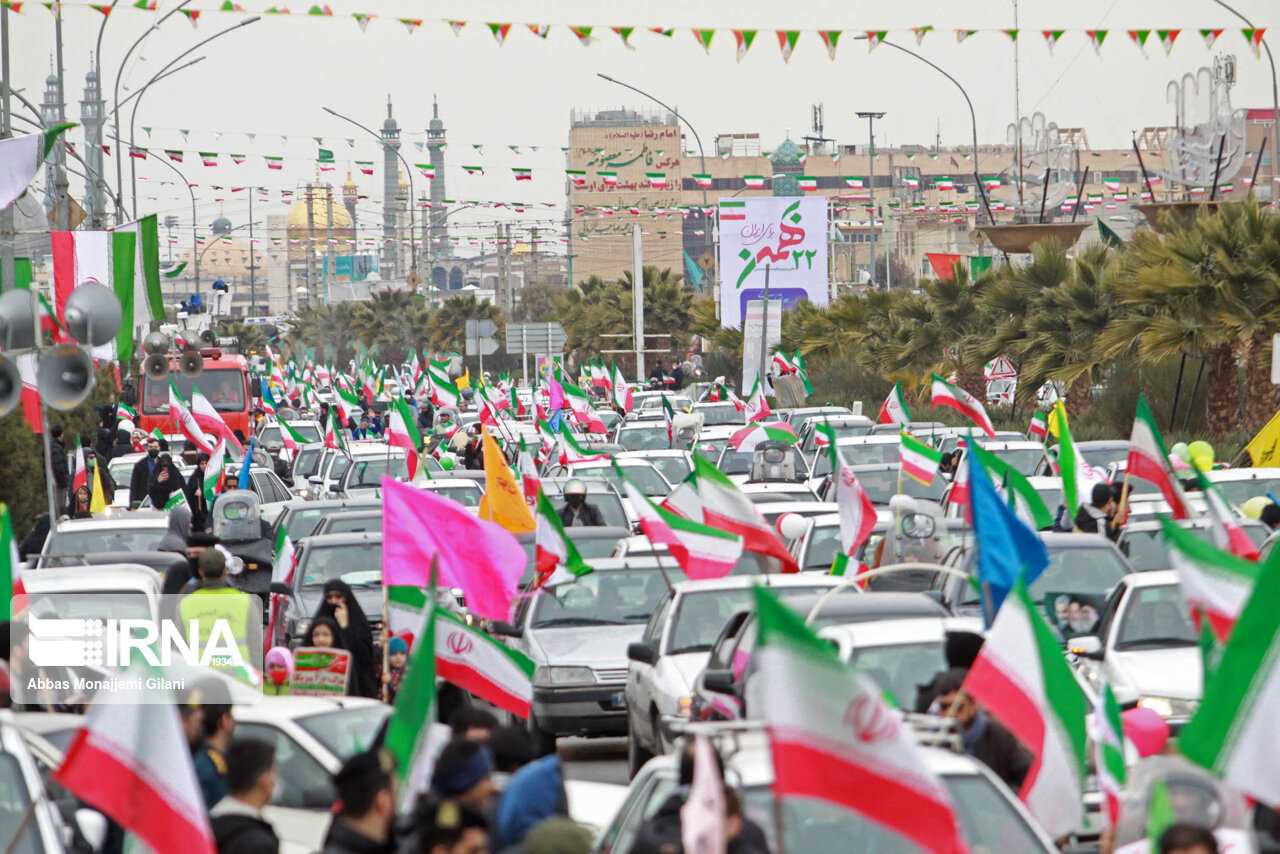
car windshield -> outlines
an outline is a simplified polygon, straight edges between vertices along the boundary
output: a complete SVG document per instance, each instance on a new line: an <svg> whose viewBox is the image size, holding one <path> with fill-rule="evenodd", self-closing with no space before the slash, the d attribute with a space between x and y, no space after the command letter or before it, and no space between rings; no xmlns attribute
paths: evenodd
<svg viewBox="0 0 1280 854"><path fill-rule="evenodd" d="M1172 565L1161 528L1154 528L1147 530L1136 531L1130 530L1124 532L1120 548L1125 553L1135 570L1140 571L1171 569ZM1183 528L1202 542L1212 542L1211 531L1207 526L1191 526Z"/></svg>
<svg viewBox="0 0 1280 854"><path fill-rule="evenodd" d="M586 502L600 511L604 525L609 526L630 527L626 511L619 495L613 491L588 487ZM565 505L564 495L559 492L560 486L543 482L543 488L557 513L563 512Z"/></svg>
<svg viewBox="0 0 1280 854"><path fill-rule="evenodd" d="M770 786L756 785L743 790L744 814L762 827L772 850L803 852L859 851L880 854L922 854L925 850L907 839L855 812L814 799L792 798L775 803ZM972 852L1045 852L1045 847L1005 794L988 777L976 774L944 774L942 778L949 791L960 823L961 833ZM777 845L776 837L779 815L786 833L785 850Z"/></svg>
<svg viewBox="0 0 1280 854"><path fill-rule="evenodd" d="M642 624L647 621L667 589L663 574L654 569L638 570L598 571L582 576L572 583L544 589L535 595L531 620L531 628ZM674 581L683 579L683 573L668 567L667 574Z"/></svg>
<svg viewBox="0 0 1280 854"><path fill-rule="evenodd" d="M711 426L733 424L743 424L744 416L733 403L716 403L707 405L702 403L692 410L694 414L700 414L704 417L703 426Z"/></svg>
<svg viewBox="0 0 1280 854"><path fill-rule="evenodd" d="M755 451L738 451L726 446L721 456L717 467L725 474L736 475L746 475L751 473ZM793 445L787 448L787 453L793 467L797 480L802 480L808 476L808 466L798 448Z"/></svg>
<svg viewBox="0 0 1280 854"><path fill-rule="evenodd" d="M7 753L0 753L0 844L4 851L13 854L41 854L46 850L41 838L39 823L27 820L31 804L29 790L16 757ZM20 838L15 838L19 827L24 829Z"/></svg>
<svg viewBox="0 0 1280 854"><path fill-rule="evenodd" d="M339 579L354 587L378 587L381 582L381 567L382 547L381 542L315 546L305 549L299 565L302 575L302 586L307 587L321 587L330 580Z"/></svg>
<svg viewBox="0 0 1280 854"><path fill-rule="evenodd" d="M294 465L293 474L295 478L307 478L316 474L323 454L323 447L305 447L298 450Z"/></svg>
<svg viewBox="0 0 1280 854"><path fill-rule="evenodd" d="M1033 475L1040 463L1044 458L1044 450L1033 448L1020 448L1016 449L992 450L992 454L1018 472L1026 476Z"/></svg>
<svg viewBox="0 0 1280 854"><path fill-rule="evenodd" d="M306 422L289 422L290 428L305 439L309 443L317 443L321 441L322 437L319 429L314 423Z"/></svg>
<svg viewBox="0 0 1280 854"><path fill-rule="evenodd" d="M86 555L101 552L137 552L154 551L166 532L166 527L122 527L59 531L50 538L47 555Z"/></svg>
<svg viewBox="0 0 1280 854"><path fill-rule="evenodd" d="M338 514L325 524L324 534L373 532L377 533L383 530L382 524L383 520L381 514L375 515L353 514Z"/></svg>
<svg viewBox="0 0 1280 854"><path fill-rule="evenodd" d="M1178 584L1136 588L1129 593L1124 613L1117 633L1115 646L1117 650L1167 647L1172 646L1190 646L1197 643L1197 634L1190 620Z"/></svg>
<svg viewBox="0 0 1280 854"><path fill-rule="evenodd" d="M367 511L374 508L367 505L347 507L342 506L320 507L312 507L302 503L290 511L285 522L286 529L289 536L295 543L302 538L311 535L315 530L321 519L337 514Z"/></svg>
<svg viewBox="0 0 1280 854"><path fill-rule="evenodd" d="M34 613L56 613L59 619L95 620L100 619L149 619L155 616L148 597L143 592L123 590L93 590L77 591L73 589L58 589L56 593L56 603L48 598L48 594L34 594L27 603ZM50 610L44 611L39 606L43 603Z"/></svg>
<svg viewBox="0 0 1280 854"><path fill-rule="evenodd" d="M666 497L672 488L650 463L640 463L620 464L626 477L643 494L650 497ZM574 477L582 477L603 478L621 492L625 491L624 480L615 467L607 464L602 466L574 466Z"/></svg>
<svg viewBox="0 0 1280 854"><path fill-rule="evenodd" d="M862 471L856 472L857 480L869 497L873 504L887 505L891 497L899 492L899 476L897 468L880 470ZM930 484L924 484L911 477L901 477L901 492L918 499L926 499L941 502L947 483L943 475L937 474Z"/></svg>
<svg viewBox="0 0 1280 854"><path fill-rule="evenodd" d="M751 604L754 596L750 587L740 588L688 593L681 596L671 627L670 641L666 655L709 651L731 616ZM828 590L830 586L776 587L771 589L783 602L801 595L819 594Z"/></svg>
<svg viewBox="0 0 1280 854"><path fill-rule="evenodd" d="M869 465L881 463L897 463L900 458L900 441L891 442L858 442L840 445L840 450L849 465Z"/></svg>
<svg viewBox="0 0 1280 854"><path fill-rule="evenodd" d="M133 467L135 463L131 462L126 464L117 464L109 466L109 472L116 489L127 489L131 487L131 480Z"/></svg>
<svg viewBox="0 0 1280 854"><path fill-rule="evenodd" d="M344 455L338 454L334 458L329 470L329 477L336 480L342 477L351 464L352 461Z"/></svg>
<svg viewBox="0 0 1280 854"><path fill-rule="evenodd" d="M653 427L629 427L619 430L617 436L617 444L627 451L667 449L671 447L665 425L660 425Z"/></svg>
<svg viewBox="0 0 1280 854"><path fill-rule="evenodd" d="M862 673L872 679L893 701L899 708L910 709L915 708L918 689L929 682L939 672L948 669L943 641L930 641L862 647L853 650L850 660Z"/></svg>
<svg viewBox="0 0 1280 854"><path fill-rule="evenodd" d="M447 483L438 481L429 484L425 489L458 502L467 507L477 507L483 495L483 491L477 483L473 482Z"/></svg>
<svg viewBox="0 0 1280 854"><path fill-rule="evenodd" d="M670 484L677 484L686 478L692 470L689 461L683 456L663 456L652 458L648 460L662 475Z"/></svg>
<svg viewBox="0 0 1280 854"><path fill-rule="evenodd" d="M380 457L355 460L350 466L350 474L346 488L375 488L379 486L384 475L408 481L409 475L406 456Z"/></svg>
<svg viewBox="0 0 1280 854"><path fill-rule="evenodd" d="M844 438L860 437L869 434L872 428L871 423L838 423L828 425L838 440ZM811 432L806 440L806 447L810 449L816 446L817 431ZM820 426L825 423L818 419L815 426Z"/></svg>
<svg viewBox="0 0 1280 854"><path fill-rule="evenodd" d="M1268 478L1237 480L1233 481L1227 480L1215 482L1215 486L1227 501L1240 507L1251 498L1257 496L1265 497L1269 494L1280 496L1280 479Z"/></svg>
<svg viewBox="0 0 1280 854"><path fill-rule="evenodd" d="M185 376L177 371L171 371L164 379L156 380L144 376L143 387L143 411L148 414L168 413L169 383L173 382L177 389L178 396L190 407L193 387L198 387L202 394L219 412L237 412L245 410L245 381L243 372L238 369L220 369L216 370L205 370L193 379Z"/></svg>
<svg viewBox="0 0 1280 854"><path fill-rule="evenodd" d="M611 557L618 541L613 537L594 537L574 536L572 532L584 532L594 529L578 527L566 529L582 560L590 565L593 560ZM525 570L518 584L519 589L526 589L533 580L536 567L536 541L531 539L521 544L526 556Z"/></svg>
<svg viewBox="0 0 1280 854"><path fill-rule="evenodd" d="M297 718L296 723L318 741L337 758L343 760L366 751L375 743L378 730L391 709L387 704L365 705L354 708L344 708Z"/></svg>

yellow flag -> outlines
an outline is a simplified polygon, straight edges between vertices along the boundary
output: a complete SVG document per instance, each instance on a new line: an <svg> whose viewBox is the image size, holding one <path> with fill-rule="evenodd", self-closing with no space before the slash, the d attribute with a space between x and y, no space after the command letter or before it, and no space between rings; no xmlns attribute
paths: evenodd
<svg viewBox="0 0 1280 854"><path fill-rule="evenodd" d="M495 441L482 425L481 429L486 483L486 491L479 504L479 518L495 522L511 532L534 531L536 524L531 511L525 500L505 457Z"/></svg>
<svg viewBox="0 0 1280 854"><path fill-rule="evenodd" d="M100 460L95 460L92 489L89 511L94 514L104 513L107 507L101 479L101 467Z"/></svg>
<svg viewBox="0 0 1280 854"><path fill-rule="evenodd" d="M1060 437L1061 431L1061 426L1067 422L1067 416L1064 403L1060 400L1055 403L1049 413L1046 422L1047 432L1054 437Z"/></svg>
<svg viewBox="0 0 1280 854"><path fill-rule="evenodd" d="M469 377L469 367L464 369L464 373L457 379L455 386L459 389L472 387Z"/></svg>
<svg viewBox="0 0 1280 854"><path fill-rule="evenodd" d="M1246 445L1245 449L1248 453L1254 467L1261 467L1274 466L1280 458L1280 411L1266 423L1252 440Z"/></svg>

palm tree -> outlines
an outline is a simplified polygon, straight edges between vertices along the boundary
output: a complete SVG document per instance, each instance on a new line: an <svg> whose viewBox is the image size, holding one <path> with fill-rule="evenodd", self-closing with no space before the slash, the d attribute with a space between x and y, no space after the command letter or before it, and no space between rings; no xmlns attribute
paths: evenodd
<svg viewBox="0 0 1280 854"><path fill-rule="evenodd" d="M903 296L893 312L902 325L896 327L894 340L886 343L882 359L884 367L892 371L909 371L922 376L934 372L956 374L958 385L981 399L986 396L982 360L973 354L973 343L986 334L979 309L979 295L992 277L988 274L974 282L963 267L957 266L948 279L926 279L922 284L923 294Z"/></svg>
<svg viewBox="0 0 1280 854"><path fill-rule="evenodd" d="M406 362L409 353L421 349L429 342L431 314L424 297L409 292L388 289L376 292L367 300L356 304L352 317L352 329L368 351L378 354L382 361L393 364Z"/></svg>
<svg viewBox="0 0 1280 854"><path fill-rule="evenodd" d="M567 291L553 301L557 318L565 328L568 349L575 352L580 360L594 359L605 350L626 350L630 342L624 336L632 331L634 314L632 306L632 276L628 270L617 282L606 282L594 276L582 281L577 289ZM682 284L680 275L653 267L643 269L644 309L646 338L653 337L658 342L667 341L672 352L682 352L688 348L693 320L694 292Z"/></svg>
<svg viewBox="0 0 1280 854"><path fill-rule="evenodd" d="M431 316L429 345L434 353L453 352L461 352L465 347L466 327L466 320L493 320L498 326L498 335L501 337L505 322L499 309L492 303L487 301L481 302L473 295L449 297Z"/></svg>
<svg viewBox="0 0 1280 854"><path fill-rule="evenodd" d="M356 337L353 327L354 303L345 302L326 305L310 305L295 312L288 344L297 359L307 358L307 350L313 351L310 356L328 362L346 363L356 354L353 342Z"/></svg>
<svg viewBox="0 0 1280 854"><path fill-rule="evenodd" d="M217 327L216 334L220 337L237 338L239 353L254 353L262 350L267 343L268 331L275 328L259 324L250 325L238 321L221 324Z"/></svg>

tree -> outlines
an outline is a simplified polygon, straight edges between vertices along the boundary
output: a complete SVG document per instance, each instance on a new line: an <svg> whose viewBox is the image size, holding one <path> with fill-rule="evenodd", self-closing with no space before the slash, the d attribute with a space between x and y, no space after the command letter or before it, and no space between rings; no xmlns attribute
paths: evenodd
<svg viewBox="0 0 1280 854"><path fill-rule="evenodd" d="M307 350L311 350L311 357L322 361L345 365L354 357L357 349L353 346L356 336L353 326L354 303L342 302L325 305L313 303L295 313L290 336L290 348L294 357L299 360L307 359Z"/></svg>
<svg viewBox="0 0 1280 854"><path fill-rule="evenodd" d="M424 297L407 291L385 289L373 293L369 299L355 304L351 317L352 330L366 349L378 356L381 361L392 364L408 362L409 354L426 346L430 338L431 312L428 308Z"/></svg>
<svg viewBox="0 0 1280 854"><path fill-rule="evenodd" d="M465 347L466 320L493 320L498 326L498 337L502 337L502 331L505 324L501 313L493 303L480 301L473 295L449 297L433 314L430 324L431 332L429 342L432 351L436 353L453 352L461 353Z"/></svg>
<svg viewBox="0 0 1280 854"><path fill-rule="evenodd" d="M582 281L577 289L566 291L554 300L555 314L565 328L568 350L575 352L580 361L595 359L604 350L625 350L635 348L629 338L633 323L632 296L632 275L627 271L617 282L606 282L594 276ZM681 283L681 275L647 266L643 271L645 330L648 349L664 348L677 353L686 351L690 343L695 293ZM619 358L618 363L634 365L634 360ZM669 342L668 348L661 342Z"/></svg>
<svg viewBox="0 0 1280 854"><path fill-rule="evenodd" d="M519 322L530 323L548 322L556 320L553 304L556 297L565 294L567 289L562 286L544 283L532 283L521 288L519 292L519 303L515 311L515 317Z"/></svg>
<svg viewBox="0 0 1280 854"><path fill-rule="evenodd" d="M262 351L267 342L267 328L261 324L248 325L239 321L221 324L215 332L220 337L237 338L239 353L252 353Z"/></svg>

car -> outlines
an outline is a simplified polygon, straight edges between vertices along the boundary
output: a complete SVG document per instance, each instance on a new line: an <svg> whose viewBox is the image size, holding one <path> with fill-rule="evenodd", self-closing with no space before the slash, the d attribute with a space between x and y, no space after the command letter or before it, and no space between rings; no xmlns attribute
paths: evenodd
<svg viewBox="0 0 1280 854"><path fill-rule="evenodd" d="M381 582L382 535L380 531L355 533L316 535L305 537L295 544L296 562L291 584L292 594L283 598L282 618L276 621L276 629L270 645L297 646L305 639L312 617L322 601L324 584L331 579L340 579L349 585L372 627L376 630L382 624L383 590Z"/></svg>
<svg viewBox="0 0 1280 854"><path fill-rule="evenodd" d="M596 560L592 572L569 583L539 590L521 597L511 626L498 627L498 633L507 628L511 645L534 661L533 696L527 724L536 754L553 753L557 736L618 736L627 734L625 687L627 668L626 645L641 638L645 626L669 586L685 578L677 566L659 572L654 561Z"/></svg>
<svg viewBox="0 0 1280 854"><path fill-rule="evenodd" d="M676 412L688 412L693 404L689 397L677 393L664 391L656 394L643 396L633 396L633 409L628 415L628 421L655 419L660 420L664 419L664 408L663 397L669 403L672 410Z"/></svg>
<svg viewBox="0 0 1280 854"><path fill-rule="evenodd" d="M146 453L132 453L114 457L107 465L107 469L115 488L114 496L110 506L128 509L130 505L132 471L136 463L145 457ZM188 465L180 454L170 451L171 458L185 482L195 467Z"/></svg>
<svg viewBox="0 0 1280 854"><path fill-rule="evenodd" d="M802 454L811 459L819 447L818 442L822 434L818 431L818 427L829 427L837 439L851 438L868 435L875 424L871 419L863 415L808 416L799 428L799 444Z"/></svg>
<svg viewBox="0 0 1280 854"><path fill-rule="evenodd" d="M321 519L331 516L351 512L381 511L381 500L371 497L350 500L344 499L329 499L321 501L309 501L287 506L275 521L272 533L273 543L279 530L283 526L291 540L295 543L314 532Z"/></svg>
<svg viewBox="0 0 1280 854"><path fill-rule="evenodd" d="M63 619L86 619L92 617L106 617L118 619L155 619L160 613L160 596L163 580L156 570L148 566L135 563L109 564L44 568L23 575L23 585L31 608L37 608L47 595L59 596L57 616ZM86 609L81 613L70 613L83 595Z"/></svg>
<svg viewBox="0 0 1280 854"><path fill-rule="evenodd" d="M895 423L878 423L874 425L868 435L899 434L904 426L909 426L911 433L918 438L931 438L949 436L954 432L963 432L964 428L951 427L941 422L931 422L913 421L908 425L902 425Z"/></svg>
<svg viewBox="0 0 1280 854"><path fill-rule="evenodd" d="M974 432L971 428L954 428L943 435L937 435L937 448L944 452L954 451L960 448L962 441L967 442L969 434ZM988 447L988 443L997 444L1010 441L1019 442L1029 441L1026 435L1017 431L1011 431L997 430L994 436L988 437L982 432L974 434L984 448ZM1044 449L1042 444L1040 448L1042 456Z"/></svg>
<svg viewBox="0 0 1280 854"><path fill-rule="evenodd" d="M259 446L279 454L287 461L292 459L293 452L287 449L282 437L283 429L278 423L269 423L264 419L260 424L255 440ZM307 444L321 444L323 440L323 429L319 422L312 420L298 420L288 422L290 428L296 433L302 436Z"/></svg>
<svg viewBox="0 0 1280 854"><path fill-rule="evenodd" d="M381 532L383 516L381 509L337 514L321 518L311 535L317 536L340 533Z"/></svg>
<svg viewBox="0 0 1280 854"><path fill-rule="evenodd" d="M291 463L291 474L294 484L293 490L294 494L300 497L306 497L309 489L309 479L319 473L321 466L329 456L335 452L318 443L312 443L299 448Z"/></svg>
<svg viewBox="0 0 1280 854"><path fill-rule="evenodd" d="M644 459L627 459L580 462L563 465L556 463L548 466L545 477L569 479L593 478L602 479L613 485L621 494L625 489L622 477L618 473L618 469L622 469L628 479L642 494L655 499L665 498L671 492L672 486L653 465Z"/></svg>
<svg viewBox="0 0 1280 854"><path fill-rule="evenodd" d="M763 449L759 448L751 451L737 450L725 443L715 466L732 481L740 485L752 480L757 466L757 460L763 455ZM787 445L782 452L782 459L777 465L782 472L782 479L788 479L792 482L801 483L808 477L809 468L808 463L795 445Z"/></svg>
<svg viewBox="0 0 1280 854"><path fill-rule="evenodd" d="M748 482L738 486L739 491L753 503L757 505L782 502L801 504L818 502L817 497L810 488L803 483L793 482Z"/></svg>
<svg viewBox="0 0 1280 854"><path fill-rule="evenodd" d="M724 744L736 747L725 759L726 776L740 793L744 816L763 830L770 851L805 852L901 852L917 850L907 841L856 812L813 799L775 800L772 790L773 762L765 733L758 731L725 733ZM954 802L961 833L971 850L1028 854L1057 854L1058 849L1018 799L984 764L963 754L935 747L920 747L920 757L925 769L942 779ZM678 788L679 752L651 759L633 779L626 799L594 847L595 854L632 854L639 829Z"/></svg>
<svg viewBox="0 0 1280 854"><path fill-rule="evenodd" d="M795 427L802 424L805 419L824 416L847 416L853 414L849 408L841 406L807 406L779 410L780 419Z"/></svg>
<svg viewBox="0 0 1280 854"><path fill-rule="evenodd" d="M1159 520L1143 518L1139 520L1131 520L1121 528L1117 546L1138 572L1173 568ZM1212 542L1216 524L1207 519L1180 520L1175 523L1194 534L1204 542ZM1262 546L1271 531L1260 521L1248 518L1235 520L1255 546Z"/></svg>
<svg viewBox="0 0 1280 854"><path fill-rule="evenodd" d="M835 503L821 502L807 498L804 493L785 493L774 498L775 493L756 493L750 496L755 508L768 524L777 528L778 520L785 515L797 516L806 519L838 512L838 507ZM779 530L785 541L788 537L783 531Z"/></svg>
<svg viewBox="0 0 1280 854"><path fill-rule="evenodd" d="M315 473L307 478L308 488L306 498L313 501L327 498L340 497L335 494L338 481L353 461L355 454L373 454L384 449L385 444L353 441L347 444L351 456L333 449L327 449L319 464ZM295 487L299 483L295 477Z"/></svg>
<svg viewBox="0 0 1280 854"><path fill-rule="evenodd" d="M1251 497L1273 495L1280 497L1280 468L1241 468L1216 470L1206 472L1206 476L1228 502L1240 508Z"/></svg>
<svg viewBox="0 0 1280 854"><path fill-rule="evenodd" d="M1129 440L1093 440L1074 442L1076 453L1090 466L1104 470L1113 463L1126 462L1130 445ZM1058 445L1048 448L1048 453L1035 472L1039 475L1057 475L1054 465L1058 452Z"/></svg>
<svg viewBox="0 0 1280 854"><path fill-rule="evenodd" d="M619 424L613 436L613 442L621 447L625 451L633 451L670 449L671 445L665 424L661 423L628 421Z"/></svg>
<svg viewBox="0 0 1280 854"><path fill-rule="evenodd" d="M701 401L692 404L691 413L703 415L703 426L734 425L740 427L745 423L745 414L732 401L715 402Z"/></svg>
<svg viewBox="0 0 1280 854"><path fill-rule="evenodd" d="M888 508L877 508L877 518L867 539L854 557L860 563L873 566L910 562L940 562L965 536L966 528L963 519L948 518L936 521L927 536L891 536L886 542L886 536L897 528L899 521L907 515ZM805 533L792 541L791 550L802 572L829 572L842 545L839 512L829 512L811 517L811 524Z"/></svg>
<svg viewBox="0 0 1280 854"><path fill-rule="evenodd" d="M275 746L279 781L263 813L281 838L283 854L288 848L297 853L322 849L336 796L331 777L347 758L369 749L375 743L379 732L392 707L376 700L356 697L322 698L318 697L268 696L255 703L232 706L236 737L261 739Z"/></svg>
<svg viewBox="0 0 1280 854"><path fill-rule="evenodd" d="M837 446L846 463L853 466L886 463L897 463L900 459L901 438L899 434L887 435L864 435L837 440ZM824 474L830 470L828 459Z"/></svg>
<svg viewBox="0 0 1280 854"><path fill-rule="evenodd" d="M1091 605L1094 612L1099 612L1115 587L1134 569L1114 543L1099 534L1039 532L1048 553L1049 565L1028 587L1029 595L1050 622L1057 626L1053 605L1062 596ZM953 614L968 616L981 615L983 604L978 591L969 579L976 576L976 549L957 547L945 559L946 565L961 570L961 575L939 575L934 585L943 602Z"/></svg>
<svg viewBox="0 0 1280 854"><path fill-rule="evenodd" d="M1105 605L1100 623L1090 632L1069 637L1068 648L1085 678L1099 691L1103 683L1110 684L1119 704L1126 707L1137 703L1161 714L1176 732L1196 711L1203 693L1203 654L1179 587L1178 574L1172 570L1156 570L1128 575L1121 579Z"/></svg>
<svg viewBox="0 0 1280 854"><path fill-rule="evenodd" d="M0 710L0 836L0 845L16 854L62 854L71 848L65 842L73 823L90 842L91 850L97 850L106 838L107 824L100 814L86 809L77 809L75 800L58 786L50 787L65 796L65 805L58 804L48 792L35 758L11 712Z"/></svg>
<svg viewBox="0 0 1280 854"><path fill-rule="evenodd" d="M842 661L853 663L879 686L898 708L920 711L917 701L917 690L930 683L934 676L949 668L944 651L948 637L956 634L983 635L983 625L981 619L964 617L913 617L907 618L834 625L821 629L817 636L833 643Z"/></svg>
<svg viewBox="0 0 1280 854"><path fill-rule="evenodd" d="M478 508L484 493L482 482L475 479L459 477L441 477L415 483L418 488L449 498L469 508Z"/></svg>
<svg viewBox="0 0 1280 854"><path fill-rule="evenodd" d="M651 450L628 452L615 455L615 459L621 463L633 459L641 459L654 466L669 484L674 485L684 480L694 468L690 451L677 449L668 450Z"/></svg>
<svg viewBox="0 0 1280 854"><path fill-rule="evenodd" d="M399 447L383 446L375 451L363 451L358 454L353 453L353 459L338 478L331 497L354 498L377 495L381 485L381 480L385 476L404 481L410 481L406 449ZM423 476L423 472L439 472L443 470L436 458L429 456L422 457L415 480Z"/></svg>
<svg viewBox="0 0 1280 854"><path fill-rule="evenodd" d="M1045 448L1040 442L1023 440L993 440L981 441L976 439L981 447L1016 471L1027 476L1033 475L1039 468L1045 457Z"/></svg>
<svg viewBox="0 0 1280 854"><path fill-rule="evenodd" d="M592 565L594 561L614 556L619 542L630 536L630 529L625 527L605 525L607 526L574 526L563 529L585 563ZM532 584L536 570L536 531L522 531L514 535L525 551L527 563L518 588L525 591Z"/></svg>
<svg viewBox="0 0 1280 854"><path fill-rule="evenodd" d="M84 556L105 553L154 552L168 529L168 513L148 510L138 510L101 517L60 520L46 539L37 565L43 567L85 564Z"/></svg>
<svg viewBox="0 0 1280 854"><path fill-rule="evenodd" d="M601 477L579 477L587 489L587 502L595 506L600 512L605 526L630 529L635 526L637 519L628 502L624 501L619 492L612 483ZM563 487L572 478L564 477L543 477L540 482L543 491L557 513L564 509Z"/></svg>
<svg viewBox="0 0 1280 854"><path fill-rule="evenodd" d="M902 476L897 462L890 464L877 464L850 466L858 482L873 504L887 507L895 494L909 496L917 501L927 501L940 507L950 484L942 474L935 474L930 483L926 484L908 476ZM830 476L824 476L820 486L814 489L820 499L826 500L834 495L830 490ZM819 455L815 460L815 465L826 459L825 455Z"/></svg>
<svg viewBox="0 0 1280 854"><path fill-rule="evenodd" d="M670 745L664 735L665 721L690 717L692 682L705 667L712 646L732 614L751 603L755 586L768 586L785 601L796 595L820 593L838 584L838 578L794 575L748 575L677 583L659 602L640 639L627 647L628 666L625 692L628 722L628 765L633 776L652 755L666 752Z"/></svg>

